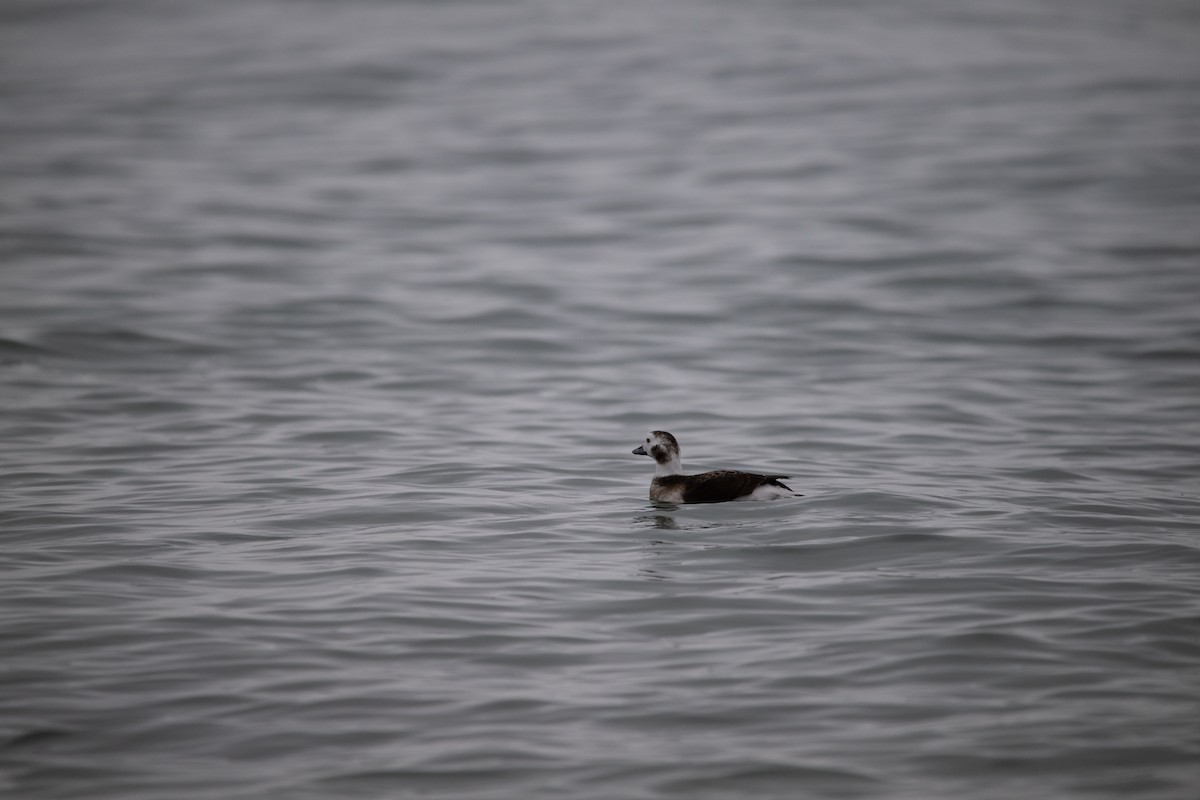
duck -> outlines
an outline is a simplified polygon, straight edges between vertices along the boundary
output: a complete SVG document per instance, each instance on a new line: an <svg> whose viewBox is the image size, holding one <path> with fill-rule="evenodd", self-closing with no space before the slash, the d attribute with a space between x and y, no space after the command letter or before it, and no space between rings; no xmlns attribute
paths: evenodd
<svg viewBox="0 0 1200 800"><path fill-rule="evenodd" d="M686 504L773 500L800 496L780 481L791 477L786 475L766 475L733 470L717 470L694 475L683 475L678 441L671 433L664 431L651 431L632 454L652 457L656 463L656 470L650 486L649 497L652 502L674 504Z"/></svg>

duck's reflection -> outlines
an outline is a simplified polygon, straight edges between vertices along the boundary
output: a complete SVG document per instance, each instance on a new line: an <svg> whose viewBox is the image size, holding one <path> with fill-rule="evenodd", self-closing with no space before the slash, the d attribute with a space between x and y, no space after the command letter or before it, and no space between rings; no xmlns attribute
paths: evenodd
<svg viewBox="0 0 1200 800"><path fill-rule="evenodd" d="M654 515L645 515L635 518L635 522L643 526L648 524L657 529L674 530L679 530L679 525L677 521L674 517L663 514L656 514Z"/></svg>
<svg viewBox="0 0 1200 800"><path fill-rule="evenodd" d="M643 549L643 563L636 572L640 578L655 581L668 581L672 576L663 568L677 566L679 555L670 541L656 538L647 541ZM650 528L656 531L676 531L681 529L681 525L675 517L668 513L644 513L633 518L634 527L643 529ZM674 510L676 506L666 506L654 503L656 511Z"/></svg>

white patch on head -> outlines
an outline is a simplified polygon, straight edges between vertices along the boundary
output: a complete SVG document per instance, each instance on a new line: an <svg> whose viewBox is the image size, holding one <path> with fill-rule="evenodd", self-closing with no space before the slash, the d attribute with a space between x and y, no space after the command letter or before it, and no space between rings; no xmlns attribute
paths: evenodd
<svg viewBox="0 0 1200 800"><path fill-rule="evenodd" d="M641 448L656 461L656 477L682 474L678 443L671 434L661 431L654 431L647 434Z"/></svg>

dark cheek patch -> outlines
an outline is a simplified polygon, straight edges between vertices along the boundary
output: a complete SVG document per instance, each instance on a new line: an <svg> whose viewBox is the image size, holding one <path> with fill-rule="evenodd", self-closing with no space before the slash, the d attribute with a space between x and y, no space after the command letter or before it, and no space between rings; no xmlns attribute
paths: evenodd
<svg viewBox="0 0 1200 800"><path fill-rule="evenodd" d="M669 461L669 456L666 448L660 445L655 445L650 449L650 453L658 463Z"/></svg>

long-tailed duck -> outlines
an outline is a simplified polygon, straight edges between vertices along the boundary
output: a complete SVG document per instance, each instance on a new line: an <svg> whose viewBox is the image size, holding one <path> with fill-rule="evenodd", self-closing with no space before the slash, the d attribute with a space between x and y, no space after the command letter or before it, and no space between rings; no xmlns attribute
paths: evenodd
<svg viewBox="0 0 1200 800"><path fill-rule="evenodd" d="M682 474L679 445L674 436L666 431L653 431L646 438L644 443L631 452L635 454L650 456L656 460L656 471L651 483L649 495L651 501L667 503L712 503L739 500L768 500L799 496L779 480L790 476L780 475L763 475L731 470L718 470L690 476Z"/></svg>

